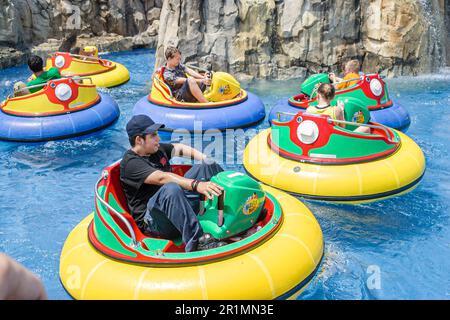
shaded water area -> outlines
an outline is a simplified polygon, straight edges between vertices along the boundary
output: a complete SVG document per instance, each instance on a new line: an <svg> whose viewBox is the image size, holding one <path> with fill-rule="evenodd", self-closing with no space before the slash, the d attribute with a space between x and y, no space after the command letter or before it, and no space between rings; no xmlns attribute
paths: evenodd
<svg viewBox="0 0 450 320"><path fill-rule="evenodd" d="M317 218L323 230L325 242L325 256L317 275L300 298L313 299L450 299L450 178L450 165L448 161L450 149L450 70L444 70L438 74L416 77L404 77L388 80L391 96L409 111L412 122L407 134L417 142L426 156L427 168L422 182L415 190L404 196L370 204L351 206L304 201ZM70 299L59 281L59 255L67 235L94 207L94 185L104 167L119 159L129 146L124 125L131 116L133 105L150 90L150 80L154 62L154 51L148 50L107 54L106 58L122 63L131 71L131 81L121 87L102 90L112 96L120 106L121 116L114 125L98 133L74 139L31 144L0 142L0 250L16 259L41 277L51 299ZM300 80L285 81L254 81L243 86L261 97L268 111L279 99L286 99L298 91ZM10 93L14 81L26 79L29 75L26 65L0 71L0 100ZM225 154L223 166L228 169L244 171L239 161L244 145L239 143L235 146L237 154ZM265 120L257 129L269 127ZM379 272L379 280L373 277Z"/></svg>

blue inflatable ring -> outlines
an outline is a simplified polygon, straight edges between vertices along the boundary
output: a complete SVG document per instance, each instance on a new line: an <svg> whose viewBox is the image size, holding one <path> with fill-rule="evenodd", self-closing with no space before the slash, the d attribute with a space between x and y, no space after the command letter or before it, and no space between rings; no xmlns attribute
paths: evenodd
<svg viewBox="0 0 450 320"><path fill-rule="evenodd" d="M120 112L118 105L111 97L105 94L99 93L101 98L99 102L89 108L65 114L57 115L32 117L11 115L0 110L0 140L33 142L54 140L68 138L87 134L104 128L110 125L119 118Z"/></svg>
<svg viewBox="0 0 450 320"><path fill-rule="evenodd" d="M265 108L261 99L254 94L247 92L248 96L245 100L236 104L209 108L201 108L197 109L191 108L171 107L153 103L148 100L148 96L141 98L136 104L133 109L133 115L143 114L148 116L158 123L166 124L163 130L170 132L177 129L183 129L192 132L203 132L209 130L218 130L222 131L229 129L243 128L252 126L262 121L265 116Z"/></svg>

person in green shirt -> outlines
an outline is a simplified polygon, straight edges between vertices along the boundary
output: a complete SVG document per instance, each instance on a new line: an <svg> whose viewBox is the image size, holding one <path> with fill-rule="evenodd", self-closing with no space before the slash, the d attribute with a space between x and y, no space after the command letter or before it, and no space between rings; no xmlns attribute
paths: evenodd
<svg viewBox="0 0 450 320"><path fill-rule="evenodd" d="M46 71L43 70L43 60L40 56L32 55L28 60L28 65L29 69L34 73L35 79L29 78L28 83L18 82L14 85L15 96L22 96L27 94L34 93L42 89L43 87L28 88L36 85L43 84L47 83L48 81L61 78L61 75L58 69L53 67Z"/></svg>

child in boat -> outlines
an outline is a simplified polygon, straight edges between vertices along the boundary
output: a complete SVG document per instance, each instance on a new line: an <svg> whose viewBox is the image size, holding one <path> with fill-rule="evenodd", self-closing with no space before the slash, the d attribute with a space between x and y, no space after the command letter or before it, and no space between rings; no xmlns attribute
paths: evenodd
<svg viewBox="0 0 450 320"><path fill-rule="evenodd" d="M166 61L167 60L163 76L165 81L171 89L175 98L180 101L189 102L199 102L203 103L210 102L204 97L203 92L207 86L211 85L211 79L209 79L207 75L202 75L187 67L181 64L181 53L176 47L168 47L165 52ZM192 77L187 78L186 74L190 75Z"/></svg>
<svg viewBox="0 0 450 320"><path fill-rule="evenodd" d="M337 103L337 106L331 106L330 103L334 99L335 95L335 89L332 84L322 83L317 90L317 99L318 103L317 106L309 106L306 111L307 113L327 115L333 118L331 119L345 121L344 110L344 103L340 99ZM366 133L370 133L370 128L368 127L360 126L353 131L357 132ZM338 122L337 126L345 127L345 124L339 123Z"/></svg>
<svg viewBox="0 0 450 320"><path fill-rule="evenodd" d="M33 76L31 76L26 84L23 82L19 82L15 83L14 88L14 96L22 96L27 94L34 93L42 89L43 86L39 87L31 88L33 86L47 83L48 81L57 79L61 78L61 74L57 68L53 67L46 71L43 70L43 60L40 56L32 55L28 60L28 67L33 73L36 79L32 79Z"/></svg>
<svg viewBox="0 0 450 320"><path fill-rule="evenodd" d="M327 115L336 120L344 120L344 104L339 100L337 106L330 106L331 101L335 98L335 90L333 85L325 83L321 83L317 90L317 99L318 103L317 106L309 106L306 111L308 113ZM346 126L341 124L337 124L340 126Z"/></svg>
<svg viewBox="0 0 450 320"><path fill-rule="evenodd" d="M337 90L341 90L347 88L348 88L356 84L359 80L360 64L358 60L351 60L346 63L344 70L344 78L340 78L338 77L333 73L329 73L329 78L333 84L336 84L336 88ZM349 81L351 79L355 79L357 80ZM343 81L348 81L346 82L341 82Z"/></svg>

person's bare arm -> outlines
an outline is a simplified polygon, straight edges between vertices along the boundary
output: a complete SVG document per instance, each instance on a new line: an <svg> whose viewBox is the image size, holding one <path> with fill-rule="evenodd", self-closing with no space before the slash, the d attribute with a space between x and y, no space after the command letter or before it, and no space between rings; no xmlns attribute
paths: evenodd
<svg viewBox="0 0 450 320"><path fill-rule="evenodd" d="M333 84L338 83L343 81L343 79L335 75L335 73L329 73L329 78L330 80Z"/></svg>
<svg viewBox="0 0 450 320"><path fill-rule="evenodd" d="M205 78L196 72L191 69L187 67L186 68L187 74L191 76L195 79L198 84L200 84ZM175 79L175 84L180 85L185 84L183 83L187 81L187 78L182 77L179 77Z"/></svg>
<svg viewBox="0 0 450 320"><path fill-rule="evenodd" d="M186 190L192 190L191 185L193 179L188 179L174 173L161 171L162 170L158 170L153 172L145 179L144 183L149 184L156 185L160 186L172 182L177 184L181 187Z"/></svg>
<svg viewBox="0 0 450 320"><path fill-rule="evenodd" d="M197 79L204 79L208 77L205 75L203 75L188 67L185 67L188 74L193 77Z"/></svg>
<svg viewBox="0 0 450 320"><path fill-rule="evenodd" d="M345 115L344 111L345 106L343 102L340 100L338 100L337 103L336 108L336 115L338 119L339 120L344 121L345 119ZM338 126L339 126L345 129L346 125L342 123L339 123Z"/></svg>
<svg viewBox="0 0 450 320"><path fill-rule="evenodd" d="M169 183L176 183L182 188L186 190L192 191L192 185L193 179L188 179L176 174L168 172L157 170L149 175L143 183L157 185L163 185ZM215 183L208 181L203 181L198 184L197 188L197 192L204 195L210 199L212 199L213 195L217 196L221 195L223 188Z"/></svg>
<svg viewBox="0 0 450 320"><path fill-rule="evenodd" d="M178 143L174 143L173 145L174 147L173 156L182 157L200 161L206 159L206 155L195 149L189 146L182 144Z"/></svg>
<svg viewBox="0 0 450 320"><path fill-rule="evenodd" d="M47 295L41 281L35 275L20 264L4 254L0 253L0 300L42 300L47 299Z"/></svg>
<svg viewBox="0 0 450 320"><path fill-rule="evenodd" d="M211 80L207 78L201 78L199 79L193 78L199 85L203 83L206 85L210 85L211 84ZM184 84L188 79L189 78L184 78L180 77L175 80L175 84L180 85Z"/></svg>
<svg viewBox="0 0 450 320"><path fill-rule="evenodd" d="M211 79L209 79L207 75L203 75L187 67L186 66L186 70L188 74L194 78L199 85L203 83L204 84L209 86L210 84L211 86Z"/></svg>

